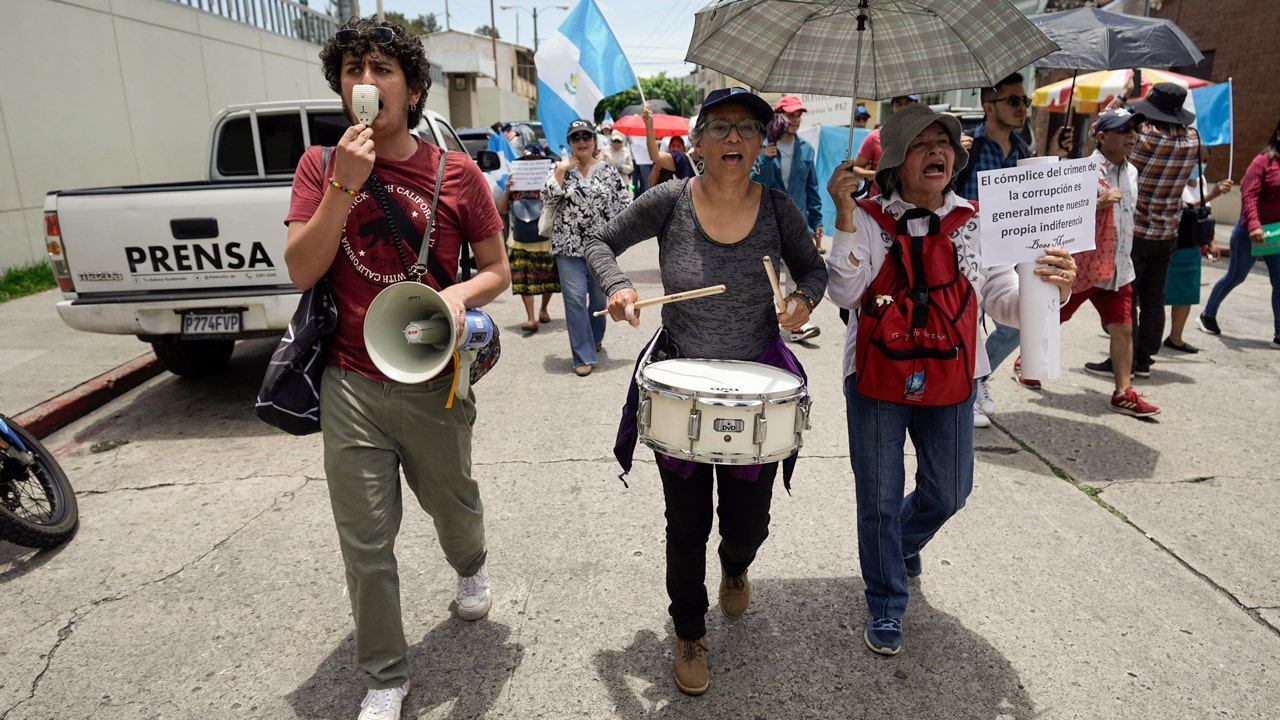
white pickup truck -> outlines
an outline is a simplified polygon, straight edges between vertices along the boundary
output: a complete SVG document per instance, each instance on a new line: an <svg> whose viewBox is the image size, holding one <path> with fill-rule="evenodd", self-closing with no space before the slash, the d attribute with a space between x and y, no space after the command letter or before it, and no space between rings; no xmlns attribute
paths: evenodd
<svg viewBox="0 0 1280 720"><path fill-rule="evenodd" d="M56 306L63 321L77 330L114 334L132 334L149 343L169 372L194 378L215 373L227 364L237 339L276 335L284 331L301 295L289 279L283 259L286 231L284 226L296 164L309 145L334 145L349 124L337 99L257 103L226 107L212 122L205 181L55 191L48 193L44 207L47 246L53 271L64 297ZM415 132L442 148L466 152L449 123L439 114L428 110ZM476 157L485 171L498 167L497 154L483 151Z"/></svg>

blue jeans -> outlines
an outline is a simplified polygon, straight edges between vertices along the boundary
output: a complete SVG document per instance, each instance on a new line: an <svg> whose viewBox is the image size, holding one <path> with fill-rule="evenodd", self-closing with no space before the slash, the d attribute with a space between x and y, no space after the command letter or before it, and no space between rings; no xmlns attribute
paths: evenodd
<svg viewBox="0 0 1280 720"><path fill-rule="evenodd" d="M859 558L869 612L874 617L903 618L908 602L907 579L904 558L918 553L950 517L962 507L972 488L974 462L972 408L975 396L952 406L917 407L871 399L857 392L855 374L845 378L847 421L851 463L855 479ZM916 489L904 497L905 483L904 447L909 434L917 453Z"/></svg>
<svg viewBox="0 0 1280 720"><path fill-rule="evenodd" d="M989 334L985 342L985 348L988 356L990 369L993 373L997 368L1020 344L1020 332L1018 328L1001 324L991 319L996 329Z"/></svg>
<svg viewBox="0 0 1280 720"><path fill-rule="evenodd" d="M1216 318L1219 307L1229 293L1237 286L1244 281L1258 258L1251 254L1248 232L1241 217L1232 231L1229 242L1230 254L1227 272L1214 286L1204 307L1204 315ZM1271 304L1273 315L1274 335L1280 336L1280 253L1261 257L1267 267L1272 290L1271 297Z"/></svg>
<svg viewBox="0 0 1280 720"><path fill-rule="evenodd" d="M608 316L592 317L592 313L606 308L607 299L589 272L585 258L557 255L555 258L559 274L567 329L571 346L574 367L581 365L593 365L597 362L595 346L603 342Z"/></svg>

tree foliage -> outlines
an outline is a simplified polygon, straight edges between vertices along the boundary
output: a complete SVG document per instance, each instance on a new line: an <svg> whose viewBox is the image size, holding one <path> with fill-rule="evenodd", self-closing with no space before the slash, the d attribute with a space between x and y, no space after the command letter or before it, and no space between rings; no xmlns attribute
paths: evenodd
<svg viewBox="0 0 1280 720"><path fill-rule="evenodd" d="M396 12L385 12L384 17L387 21L399 24L414 33L423 35L442 31L435 13L429 13L425 15L419 15L410 21L403 13Z"/></svg>
<svg viewBox="0 0 1280 720"><path fill-rule="evenodd" d="M661 98L670 104L680 116L690 117L697 109L694 103L695 86L678 78L669 77L663 72L657 76L649 78L640 78L639 82L646 99ZM599 123L607 111L616 119L625 107L641 103L640 91L635 87L631 87L626 90L604 98L597 106L595 112L595 120Z"/></svg>
<svg viewBox="0 0 1280 720"><path fill-rule="evenodd" d="M500 38L498 31L486 24L479 27L474 31L476 35L486 36L491 37L496 39Z"/></svg>

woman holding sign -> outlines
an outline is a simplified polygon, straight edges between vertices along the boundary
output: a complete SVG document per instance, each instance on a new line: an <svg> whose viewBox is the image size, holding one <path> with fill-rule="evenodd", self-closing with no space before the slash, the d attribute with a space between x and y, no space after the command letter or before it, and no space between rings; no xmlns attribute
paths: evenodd
<svg viewBox="0 0 1280 720"><path fill-rule="evenodd" d="M827 187L838 208L830 258L828 294L841 307L854 309L846 334L844 368L849 443L856 488L859 555L869 613L863 640L873 652L892 656L899 651L903 638L902 621L908 602L907 578L922 574L920 550L964 503L973 485L973 379L988 369L985 351L977 340L977 305L1003 324L1019 326L1018 281L1011 265L983 268L977 206L954 193L955 176L968 161L957 119L914 104L891 116L880 132L883 155L874 178L882 195L858 202L851 198L859 182L848 161L836 168ZM1051 247L1037 261L1039 278L1058 287L1063 303L1068 299L1076 267L1066 250ZM904 446L909 433L917 454L916 490L905 496Z"/></svg>

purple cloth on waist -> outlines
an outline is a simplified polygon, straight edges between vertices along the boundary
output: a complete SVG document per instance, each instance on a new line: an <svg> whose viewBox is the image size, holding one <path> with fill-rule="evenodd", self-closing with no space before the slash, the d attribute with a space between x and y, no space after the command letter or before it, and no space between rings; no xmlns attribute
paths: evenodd
<svg viewBox="0 0 1280 720"><path fill-rule="evenodd" d="M643 350L635 365L615 442L614 454L623 470L618 477L626 485L625 476L632 470L634 452L638 439L638 418L639 390L636 381L641 365L646 359ZM799 376L807 387L807 376L799 359L787 348L779 333L755 362L785 370ZM699 463L656 452L660 466L684 479L689 478ZM758 479L761 465L728 465L728 472L734 479L752 481ZM798 455L798 450L783 461L784 486L790 491L790 480ZM665 332L661 327L657 332L661 334ZM657 346L660 350L663 344L659 342Z"/></svg>

